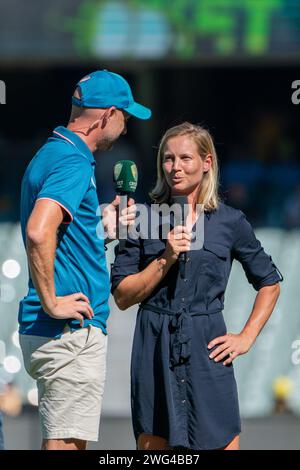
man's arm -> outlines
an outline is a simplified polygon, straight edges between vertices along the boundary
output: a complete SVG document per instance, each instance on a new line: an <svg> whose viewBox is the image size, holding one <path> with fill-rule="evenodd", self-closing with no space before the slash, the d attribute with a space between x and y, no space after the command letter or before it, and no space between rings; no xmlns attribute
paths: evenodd
<svg viewBox="0 0 300 470"><path fill-rule="evenodd" d="M78 293L62 297L56 297L54 278L54 263L57 241L57 230L64 218L64 211L62 207L54 201L46 199L37 200L26 227L26 246L28 259L32 280L39 296L44 311L54 318L61 319L73 318L79 320L81 325L83 325L84 318L82 314L88 318L92 318L93 312L88 299L84 294Z"/></svg>

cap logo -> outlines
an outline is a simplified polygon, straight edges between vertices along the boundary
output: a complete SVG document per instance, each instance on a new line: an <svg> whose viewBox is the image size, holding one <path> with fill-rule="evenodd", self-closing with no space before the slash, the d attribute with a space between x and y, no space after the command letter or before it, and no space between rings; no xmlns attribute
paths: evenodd
<svg viewBox="0 0 300 470"><path fill-rule="evenodd" d="M90 79L92 77L89 76L85 76L87 77L83 77L79 82L80 83L84 82Z"/></svg>

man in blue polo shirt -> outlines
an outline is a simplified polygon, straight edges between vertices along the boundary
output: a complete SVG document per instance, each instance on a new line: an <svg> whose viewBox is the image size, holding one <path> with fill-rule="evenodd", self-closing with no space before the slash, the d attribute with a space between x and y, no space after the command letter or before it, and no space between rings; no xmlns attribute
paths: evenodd
<svg viewBox="0 0 300 470"><path fill-rule="evenodd" d="M94 172L95 163L93 153L97 150L108 150L120 135L126 133L126 121L131 115L141 119L149 119L151 111L134 101L130 87L122 76L104 70L91 73L78 83L72 101L72 113L67 127L57 127L46 143L31 160L22 181L21 209L22 234L27 253L30 274L28 295L20 302L19 316L20 330L20 341L26 370L37 382L39 401L39 409L43 438L43 449L85 449L87 441L97 441L101 407L105 379L107 338L106 321L109 313L108 300L110 289L104 250L104 237L100 238L96 231L99 225L98 202ZM122 215L123 221L128 226L134 219L133 200ZM117 213L118 198L110 206Z"/></svg>

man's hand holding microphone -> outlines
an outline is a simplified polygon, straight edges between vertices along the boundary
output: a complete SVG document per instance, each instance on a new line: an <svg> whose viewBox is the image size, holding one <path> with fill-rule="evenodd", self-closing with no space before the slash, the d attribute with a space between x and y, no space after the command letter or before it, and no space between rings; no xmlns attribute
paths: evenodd
<svg viewBox="0 0 300 470"><path fill-rule="evenodd" d="M125 239L127 235L127 228L135 224L136 210L135 200L131 197L135 191L137 186L137 168L134 162L127 160L123 160L116 163L114 167L114 181L117 194L115 198L102 212L102 221L105 233L107 235L106 244L118 238Z"/></svg>
<svg viewBox="0 0 300 470"><path fill-rule="evenodd" d="M104 209L102 215L102 219L104 230L107 236L106 243L108 243L114 240L119 238L119 226L128 227L134 224L136 213L136 207L135 202L133 198L129 198L127 202L127 207L121 207L121 195L116 195L115 199Z"/></svg>

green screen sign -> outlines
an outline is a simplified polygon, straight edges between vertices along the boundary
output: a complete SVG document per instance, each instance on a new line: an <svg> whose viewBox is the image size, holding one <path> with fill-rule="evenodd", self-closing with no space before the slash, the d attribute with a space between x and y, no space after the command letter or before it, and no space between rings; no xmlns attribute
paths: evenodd
<svg viewBox="0 0 300 470"><path fill-rule="evenodd" d="M28 57L55 59L66 58L74 61L89 57L94 58L120 60L154 60L165 59L191 60L216 59L220 57L235 59L251 57L291 58L300 59L300 0L122 0L53 0L49 2L45 0L20 2L20 9L14 8L9 0L2 0L0 8L0 58Z"/></svg>

